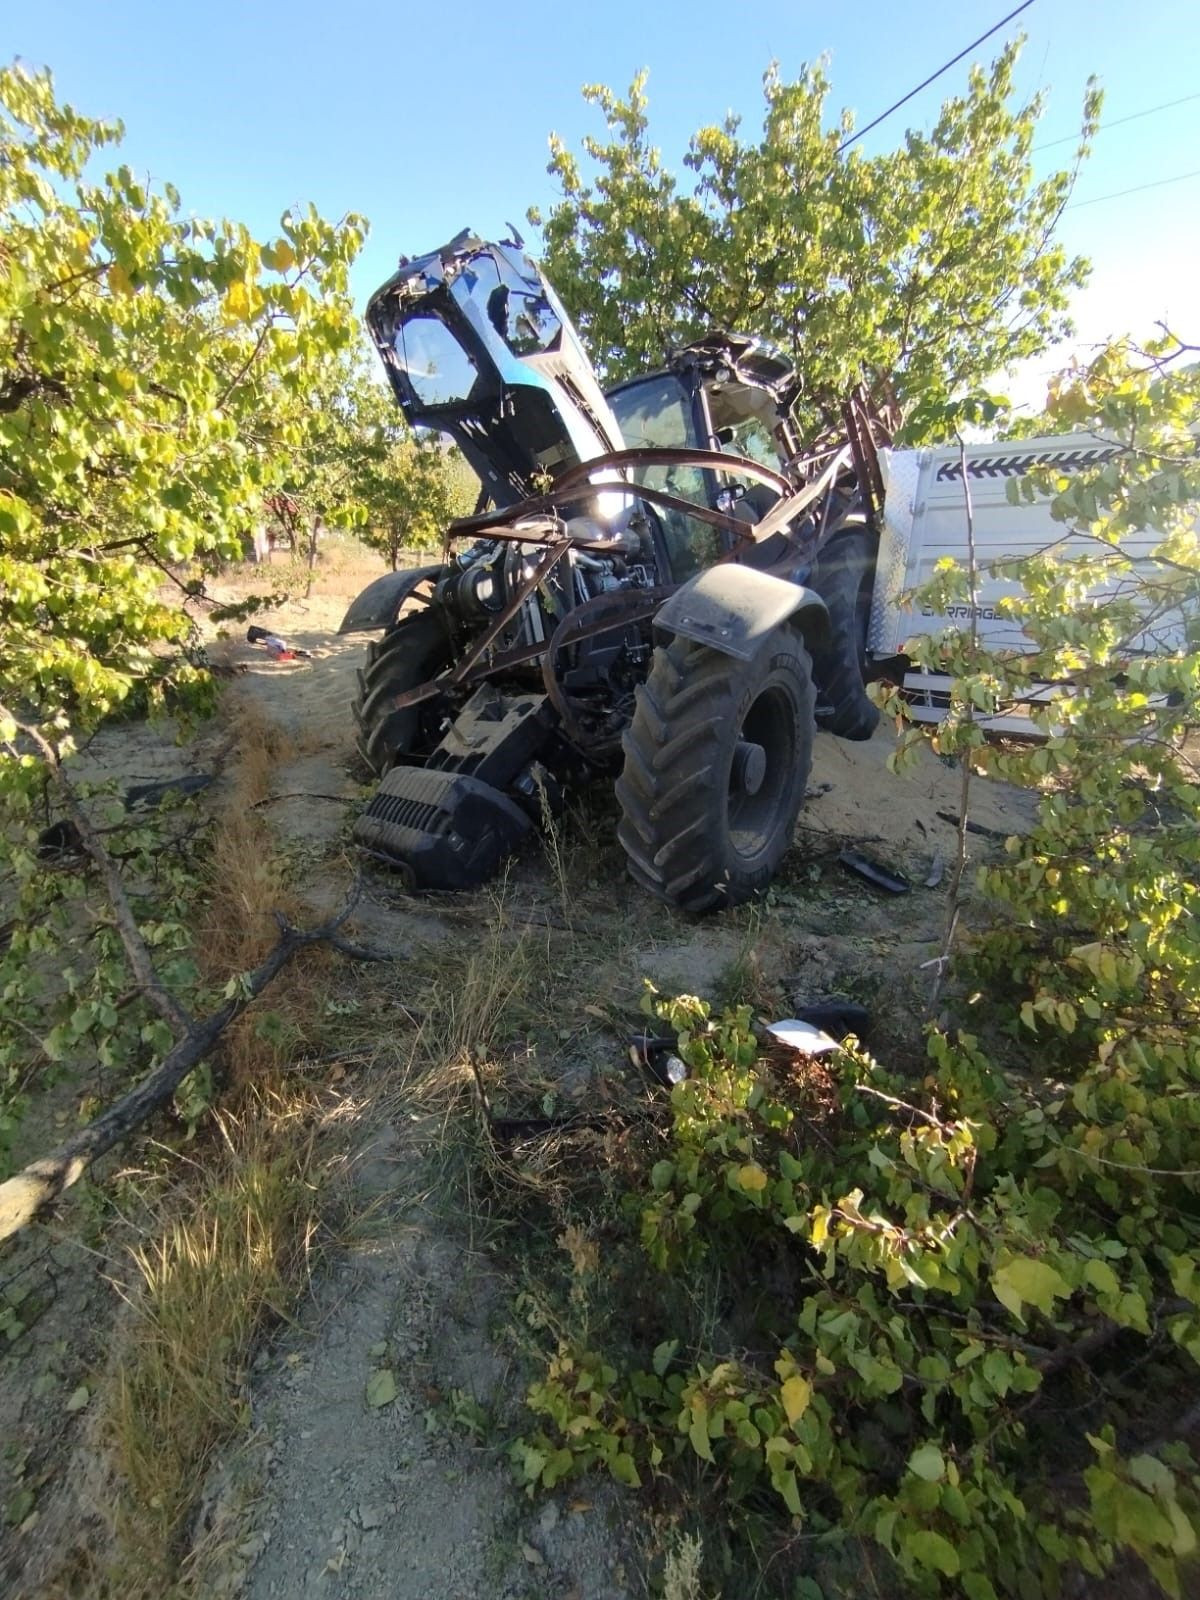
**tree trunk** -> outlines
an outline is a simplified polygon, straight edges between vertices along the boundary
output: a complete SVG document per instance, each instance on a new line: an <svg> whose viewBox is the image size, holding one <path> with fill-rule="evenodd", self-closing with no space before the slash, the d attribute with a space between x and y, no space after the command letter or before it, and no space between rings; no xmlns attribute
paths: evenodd
<svg viewBox="0 0 1200 1600"><path fill-rule="evenodd" d="M318 514L314 514L312 518L309 533L307 561L307 579L305 591L305 599L310 598L314 579L314 571L316 562L318 537L322 526L321 519Z"/></svg>

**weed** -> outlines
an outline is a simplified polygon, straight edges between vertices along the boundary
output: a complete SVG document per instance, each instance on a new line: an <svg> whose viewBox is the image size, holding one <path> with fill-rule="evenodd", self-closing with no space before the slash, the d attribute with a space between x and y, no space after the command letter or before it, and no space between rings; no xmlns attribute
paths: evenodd
<svg viewBox="0 0 1200 1600"><path fill-rule="evenodd" d="M674 1545L665 1556L663 1576L663 1600L702 1600L701 1577L704 1554L703 1542L700 1537L683 1533L678 1536Z"/></svg>

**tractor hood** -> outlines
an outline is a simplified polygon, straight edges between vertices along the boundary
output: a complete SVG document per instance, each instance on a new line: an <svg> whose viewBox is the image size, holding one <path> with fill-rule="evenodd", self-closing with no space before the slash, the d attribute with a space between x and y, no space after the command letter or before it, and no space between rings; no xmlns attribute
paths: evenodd
<svg viewBox="0 0 1200 1600"><path fill-rule="evenodd" d="M519 240L490 244L465 231L441 249L409 261L371 297L365 318L396 397L410 425L445 432L459 445L496 507L511 506L547 487L568 468L623 445L619 429L567 313Z"/></svg>

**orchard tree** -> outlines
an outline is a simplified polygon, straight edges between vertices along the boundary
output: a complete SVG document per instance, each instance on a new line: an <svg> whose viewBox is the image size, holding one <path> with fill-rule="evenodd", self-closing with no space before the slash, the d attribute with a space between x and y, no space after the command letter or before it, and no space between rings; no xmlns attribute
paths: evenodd
<svg viewBox="0 0 1200 1600"><path fill-rule="evenodd" d="M966 94L947 99L930 134L909 130L895 149L879 156L842 148L853 126L847 111L832 126L826 114L830 84L821 67L808 67L790 84L771 66L765 75L762 132L747 138L737 115L695 133L683 158L687 181L665 164L650 135L644 72L636 77L625 100L600 85L583 92L603 113L609 137L584 139L584 163L553 135L549 170L562 189L546 218L531 210L530 221L544 228L545 267L608 379L618 379L660 362L665 352L714 326L758 333L794 355L805 383L801 404L814 426L836 418L840 400L859 378L894 392L904 409L908 439L943 438L958 416L956 401L1010 364L1038 352L1068 332L1068 296L1086 281L1087 262L1069 257L1053 236L1099 113L1100 94L1089 84L1074 169L1035 182L1030 155L1043 97L1014 105L1015 43L986 69L972 67Z"/></svg>
<svg viewBox="0 0 1200 1600"><path fill-rule="evenodd" d="M192 627L182 595L164 600L180 569L237 559L266 499L281 489L320 441L311 398L346 361L356 333L346 278L366 228L357 216L332 225L311 209L282 216L278 236L261 243L241 224L189 217L171 185L153 192L125 165L99 176L95 164L121 137L120 124L91 121L57 102L49 74L0 68L0 759L0 818L8 863L6 948L0 950L0 1178L30 1087L49 1063L89 1057L95 1068L146 1074L136 1088L0 1188L0 1240L19 1227L172 1093L293 954L316 941L342 946L338 917L311 934L288 928L256 971L236 976L214 1005L188 949L199 874L186 868L188 830L127 816L119 803L102 829L62 763L74 737L129 703L152 703L203 678L186 657ZM42 869L47 847L73 866L88 856L93 874ZM38 840L44 794L56 797L51 844ZM88 902L97 881L107 906L98 916Z"/></svg>
<svg viewBox="0 0 1200 1600"><path fill-rule="evenodd" d="M283 215L276 239L258 242L242 224L188 217L170 184L154 193L126 166L93 178L93 160L122 137L120 124L91 121L56 101L50 76L16 66L0 70L0 632L0 702L55 740L66 725L85 726L110 712L139 687L153 697L190 674L178 654L191 626L183 610L160 599L165 568L179 562L237 559L265 497L284 485L291 464L305 456L313 431L312 394L328 366L350 347L355 328L346 277L366 228L354 215L332 225L311 210ZM0 733L13 747L11 719Z"/></svg>
<svg viewBox="0 0 1200 1600"><path fill-rule="evenodd" d="M378 434L390 422L388 398L366 369L364 348L355 344L347 349L330 351L313 364L304 404L308 413L303 448L289 454L278 491L268 498L268 507L287 534L293 550L303 550L308 570L306 594L311 591L319 540L326 527L352 527L364 522Z"/></svg>
<svg viewBox="0 0 1200 1600"><path fill-rule="evenodd" d="M478 482L462 455L437 439L412 433L397 420L379 430L362 483L365 499L366 525L359 531L362 540L382 553L395 571L402 549L427 550L440 544L451 519L470 514L478 497Z"/></svg>

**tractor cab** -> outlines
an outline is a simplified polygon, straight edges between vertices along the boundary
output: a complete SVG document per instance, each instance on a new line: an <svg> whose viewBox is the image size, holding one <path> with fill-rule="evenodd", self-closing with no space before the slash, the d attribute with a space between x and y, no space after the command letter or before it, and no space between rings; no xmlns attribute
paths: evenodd
<svg viewBox="0 0 1200 1600"><path fill-rule="evenodd" d="M482 500L499 512L544 493L585 463L626 449L690 450L728 455L729 471L704 463L630 463L623 468L632 491L640 487L753 526L768 512L779 490L738 471L738 462L771 469L771 479L780 486L799 448L790 413L799 385L793 367L772 346L754 337L713 333L677 352L663 370L602 391L575 329L554 291L519 239L488 243L466 230L437 251L409 260L370 298L365 319L408 424L448 434L481 480ZM693 515L680 504L657 507L651 518L671 580L682 582L731 550L737 532L719 517ZM633 496L612 488L594 494L585 473L572 510L599 518L613 533L638 514ZM768 566L780 552L764 544L753 559Z"/></svg>
<svg viewBox="0 0 1200 1600"><path fill-rule="evenodd" d="M606 393L627 448L717 450L783 472L800 450L791 410L800 386L793 368L774 346L751 336L714 333L678 351L663 370L623 382ZM761 519L779 496L767 485L739 482L734 458L728 472L692 465L648 465L635 468L631 476L636 484L657 488L715 510L730 511L751 524ZM728 544L708 525L676 509L661 512L674 569L685 576L716 559Z"/></svg>

